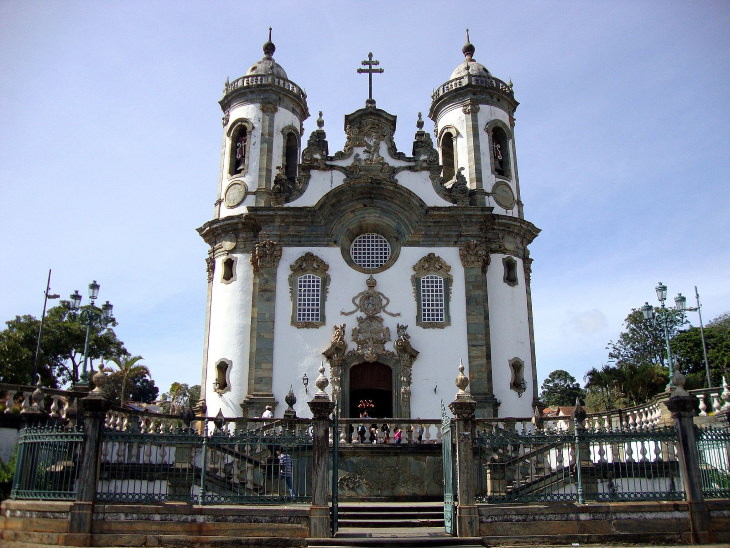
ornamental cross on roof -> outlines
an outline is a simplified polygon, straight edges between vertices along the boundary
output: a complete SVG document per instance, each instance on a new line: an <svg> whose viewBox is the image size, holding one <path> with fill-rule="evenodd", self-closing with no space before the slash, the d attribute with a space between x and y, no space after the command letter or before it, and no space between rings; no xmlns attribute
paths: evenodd
<svg viewBox="0 0 730 548"><path fill-rule="evenodd" d="M366 102L366 106L375 106L375 102L372 96L372 75L375 73L383 73L385 69L379 68L372 68L379 65L379 60L373 60L373 54L370 52L368 55L368 60L364 60L360 63L364 66L366 66L369 68L358 68L357 70L358 74L367 73L369 78L369 96Z"/></svg>

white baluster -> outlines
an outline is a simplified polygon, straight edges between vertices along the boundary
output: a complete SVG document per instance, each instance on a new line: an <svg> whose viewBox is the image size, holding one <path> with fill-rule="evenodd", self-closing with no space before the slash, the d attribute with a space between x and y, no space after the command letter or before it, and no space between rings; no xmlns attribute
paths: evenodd
<svg viewBox="0 0 730 548"><path fill-rule="evenodd" d="M714 413L718 413L721 410L722 406L720 402L720 394L714 393L712 395L712 404Z"/></svg>
<svg viewBox="0 0 730 548"><path fill-rule="evenodd" d="M707 408L706 406L704 394L698 393L697 396L696 396L699 402L699 407L700 411L699 416L707 416L707 411L706 413Z"/></svg>

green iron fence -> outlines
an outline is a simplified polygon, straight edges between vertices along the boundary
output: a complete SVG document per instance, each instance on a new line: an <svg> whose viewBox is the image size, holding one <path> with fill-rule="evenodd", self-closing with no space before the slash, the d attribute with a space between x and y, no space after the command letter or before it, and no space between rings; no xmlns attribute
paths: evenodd
<svg viewBox="0 0 730 548"><path fill-rule="evenodd" d="M697 436L697 443L700 465L700 473L702 484L703 496L707 498L725 498L730 497L730 429L705 428L698 431Z"/></svg>
<svg viewBox="0 0 730 548"><path fill-rule="evenodd" d="M181 420L149 419L129 414L121 422L108 421L102 433L96 499L105 502L155 502L180 501L198 504L272 504L284 502L309 502L311 495L312 443L309 420L265 421L230 421L205 420L186 426ZM23 428L18 439L18 462L11 497L16 499L75 500L84 441L83 427L69 429L43 426Z"/></svg>
<svg viewBox="0 0 730 548"><path fill-rule="evenodd" d="M676 451L676 433L674 429L620 430L586 430L578 432L562 430L546 431L526 428L518 431L495 429L478 432L475 445L477 469L477 500L481 502L533 502L594 500L615 501L638 500L676 500L684 498Z"/></svg>
<svg viewBox="0 0 730 548"><path fill-rule="evenodd" d="M199 435L194 428L164 424L141 425L132 419L121 430L105 429L102 434L101 458L97 488L97 500L111 502L154 502L181 501L199 504L225 504L305 502L310 501L312 457L309 421L277 421L268 424L231 421L225 425L205 420Z"/></svg>
<svg viewBox="0 0 730 548"><path fill-rule="evenodd" d="M17 499L74 500L76 495L76 486L84 440L84 433L81 427L70 429L45 426L41 427L26 427L20 431L18 439L18 451L16 471L13 482L11 497Z"/></svg>

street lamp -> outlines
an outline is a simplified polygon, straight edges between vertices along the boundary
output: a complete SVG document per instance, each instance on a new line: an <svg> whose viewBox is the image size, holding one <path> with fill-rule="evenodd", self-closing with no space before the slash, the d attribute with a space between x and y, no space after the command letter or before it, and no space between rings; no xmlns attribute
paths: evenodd
<svg viewBox="0 0 730 548"><path fill-rule="evenodd" d="M665 303L667 296L667 286L659 282L655 289L661 307L656 315L653 307L646 302L641 309L645 320L660 324L663 328L665 341L669 373L669 381L665 390L670 391L673 384L674 370L674 364L670 346L669 329L669 320L677 312L683 314L686 301L679 293L675 301L675 308L666 308Z"/></svg>
<svg viewBox="0 0 730 548"><path fill-rule="evenodd" d="M699 318L702 347L706 374L707 386L708 388L712 387L711 382L710 371L705 340L703 322L701 312L701 306L697 286L694 286L697 306L695 307L686 307L686 298L680 292L675 299L675 305L676 309L685 312L689 311L694 312L694 311L698 312Z"/></svg>
<svg viewBox="0 0 730 548"><path fill-rule="evenodd" d="M79 314L79 319L82 324L86 325L86 331L83 356L84 354L82 373L79 380L74 379L75 384L88 386L88 373L87 369L88 355L88 347L91 328L99 329L103 328L115 320L112 315L113 305L107 301L102 305L100 311L95 305L95 301L98 296L100 285L94 280L88 287L91 304L83 309ZM79 311L82 297L76 289L70 297L70 308L73 313Z"/></svg>

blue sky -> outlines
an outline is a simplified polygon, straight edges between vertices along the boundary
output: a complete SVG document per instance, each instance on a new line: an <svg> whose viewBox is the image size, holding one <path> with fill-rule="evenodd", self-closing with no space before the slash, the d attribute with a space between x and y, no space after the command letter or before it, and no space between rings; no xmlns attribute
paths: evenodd
<svg viewBox="0 0 730 548"><path fill-rule="evenodd" d="M409 154L419 112L428 113L432 90L446 81L461 59L466 27L476 48L475 58L501 79L512 80L519 105L515 135L525 216L543 231L533 244L532 296L540 383L553 369L566 369L581 381L585 372L606 362L606 343L615 340L630 309L655 300L654 286L661 281L693 302L695 284L700 290L705 322L729 310L730 143L730 5L727 1L499 2L333 2L0 1L0 283L0 322L26 312L40 317L48 268L53 268L52 291L65 296L95 279L101 284L100 299L114 303L117 333L132 353L143 355L162 392L174 381L200 383L206 286L205 245L194 230L213 216L222 134L219 101L226 78L235 79L263 55L261 47L272 25L275 57L295 83L306 89L311 116L305 123L305 139L316 126L317 111L323 111L331 153L343 146L343 116L363 106L368 80L355 71L371 50L386 71L373 82L377 105L398 117L397 148Z"/></svg>

